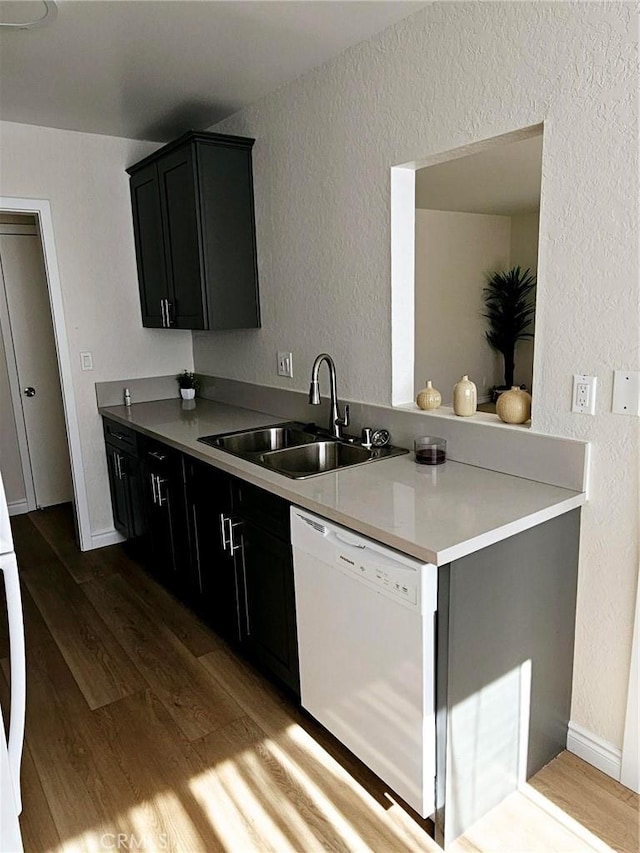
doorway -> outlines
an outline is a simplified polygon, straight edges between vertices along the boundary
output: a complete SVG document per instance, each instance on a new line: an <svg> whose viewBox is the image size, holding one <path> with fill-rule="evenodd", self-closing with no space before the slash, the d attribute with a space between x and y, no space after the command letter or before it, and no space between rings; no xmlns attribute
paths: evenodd
<svg viewBox="0 0 640 853"><path fill-rule="evenodd" d="M35 214L47 285L47 309L52 322L56 358L55 363L60 385L72 485L72 491L79 545L83 551L99 546L92 536L80 437L80 432L65 319L50 202L45 199L29 199L0 196L0 213Z"/></svg>
<svg viewBox="0 0 640 853"><path fill-rule="evenodd" d="M32 214L0 213L0 334L3 346L0 355L0 381L2 446L0 456L10 512L14 514L72 501L71 469L54 335L41 240L36 217Z"/></svg>

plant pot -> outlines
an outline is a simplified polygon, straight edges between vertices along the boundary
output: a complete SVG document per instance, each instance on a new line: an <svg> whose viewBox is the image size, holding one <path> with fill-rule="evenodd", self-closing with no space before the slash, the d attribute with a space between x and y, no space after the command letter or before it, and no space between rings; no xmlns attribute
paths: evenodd
<svg viewBox="0 0 640 853"><path fill-rule="evenodd" d="M181 388L180 393L183 400L193 400L195 397L195 393L196 393L194 388Z"/></svg>

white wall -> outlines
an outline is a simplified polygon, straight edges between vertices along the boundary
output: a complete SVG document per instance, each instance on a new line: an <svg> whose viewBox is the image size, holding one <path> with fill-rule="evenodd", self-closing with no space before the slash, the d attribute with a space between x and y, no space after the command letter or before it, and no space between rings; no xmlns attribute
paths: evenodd
<svg viewBox="0 0 640 853"><path fill-rule="evenodd" d="M593 441L592 493L583 515L573 701L573 720L618 747L622 741L638 563L638 420L610 414L613 367L638 367L640 351L637 190L637 9L632 3L435 3L218 125L216 129L257 137L254 156L259 259L264 329L193 338L196 369L228 377L304 390L314 355L327 349L336 359L342 396L387 404L391 399L389 168L544 121L544 143L533 430ZM570 413L571 375L582 372L599 376L597 411L594 417ZM294 381L275 377L276 350L293 350Z"/></svg>
<svg viewBox="0 0 640 853"><path fill-rule="evenodd" d="M533 274L537 276L537 265L539 234L539 210L511 216L511 225L510 267L518 265L524 270L529 268ZM519 385L525 383L530 390L532 383L534 352L534 342L530 338L517 342L514 381Z"/></svg>
<svg viewBox="0 0 640 853"><path fill-rule="evenodd" d="M101 422L97 412L94 383L124 377L162 375L193 367L191 333L142 329L138 293L128 181L124 168L157 148L157 144L2 122L0 126L0 192L3 196L48 199L51 204L81 440L92 530L94 534L113 528L108 488ZM80 370L80 351L92 351L94 370L86 373Z"/></svg>
<svg viewBox="0 0 640 853"><path fill-rule="evenodd" d="M483 309L482 292L489 271L508 268L511 242L511 217L435 210L416 210L415 325L415 393L423 388L427 379L432 379L434 386L441 392L444 405L451 405L453 387L463 374L468 374L477 385L479 397L486 396L492 385L504 383L503 359L494 352L485 339L486 322L482 316Z"/></svg>

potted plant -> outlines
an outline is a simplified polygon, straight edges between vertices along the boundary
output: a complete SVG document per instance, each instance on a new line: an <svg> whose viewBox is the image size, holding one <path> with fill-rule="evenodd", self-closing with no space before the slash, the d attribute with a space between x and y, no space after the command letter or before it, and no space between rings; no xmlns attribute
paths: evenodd
<svg viewBox="0 0 640 853"><path fill-rule="evenodd" d="M486 286L483 290L483 299L486 311L482 315L488 322L489 329L485 333L488 343L504 357L504 386L497 386L494 390L494 402L503 391L508 390L513 386L516 344L520 340L534 337L534 333L530 330L535 314L535 297L536 277L527 269L523 271L518 265L507 271L497 271L489 275Z"/></svg>
<svg viewBox="0 0 640 853"><path fill-rule="evenodd" d="M200 385L199 379L195 373L185 369L183 372L177 375L176 379L179 385L181 397L188 400L193 399Z"/></svg>

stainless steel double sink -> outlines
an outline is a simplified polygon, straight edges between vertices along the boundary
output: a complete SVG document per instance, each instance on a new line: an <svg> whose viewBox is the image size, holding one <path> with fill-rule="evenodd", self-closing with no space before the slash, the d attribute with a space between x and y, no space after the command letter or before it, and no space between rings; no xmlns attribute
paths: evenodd
<svg viewBox="0 0 640 853"><path fill-rule="evenodd" d="M408 453L406 449L390 446L365 448L354 438L337 439L321 431L310 431L302 423L287 422L270 427L199 437L199 441L217 448L293 479L303 479L325 473Z"/></svg>

